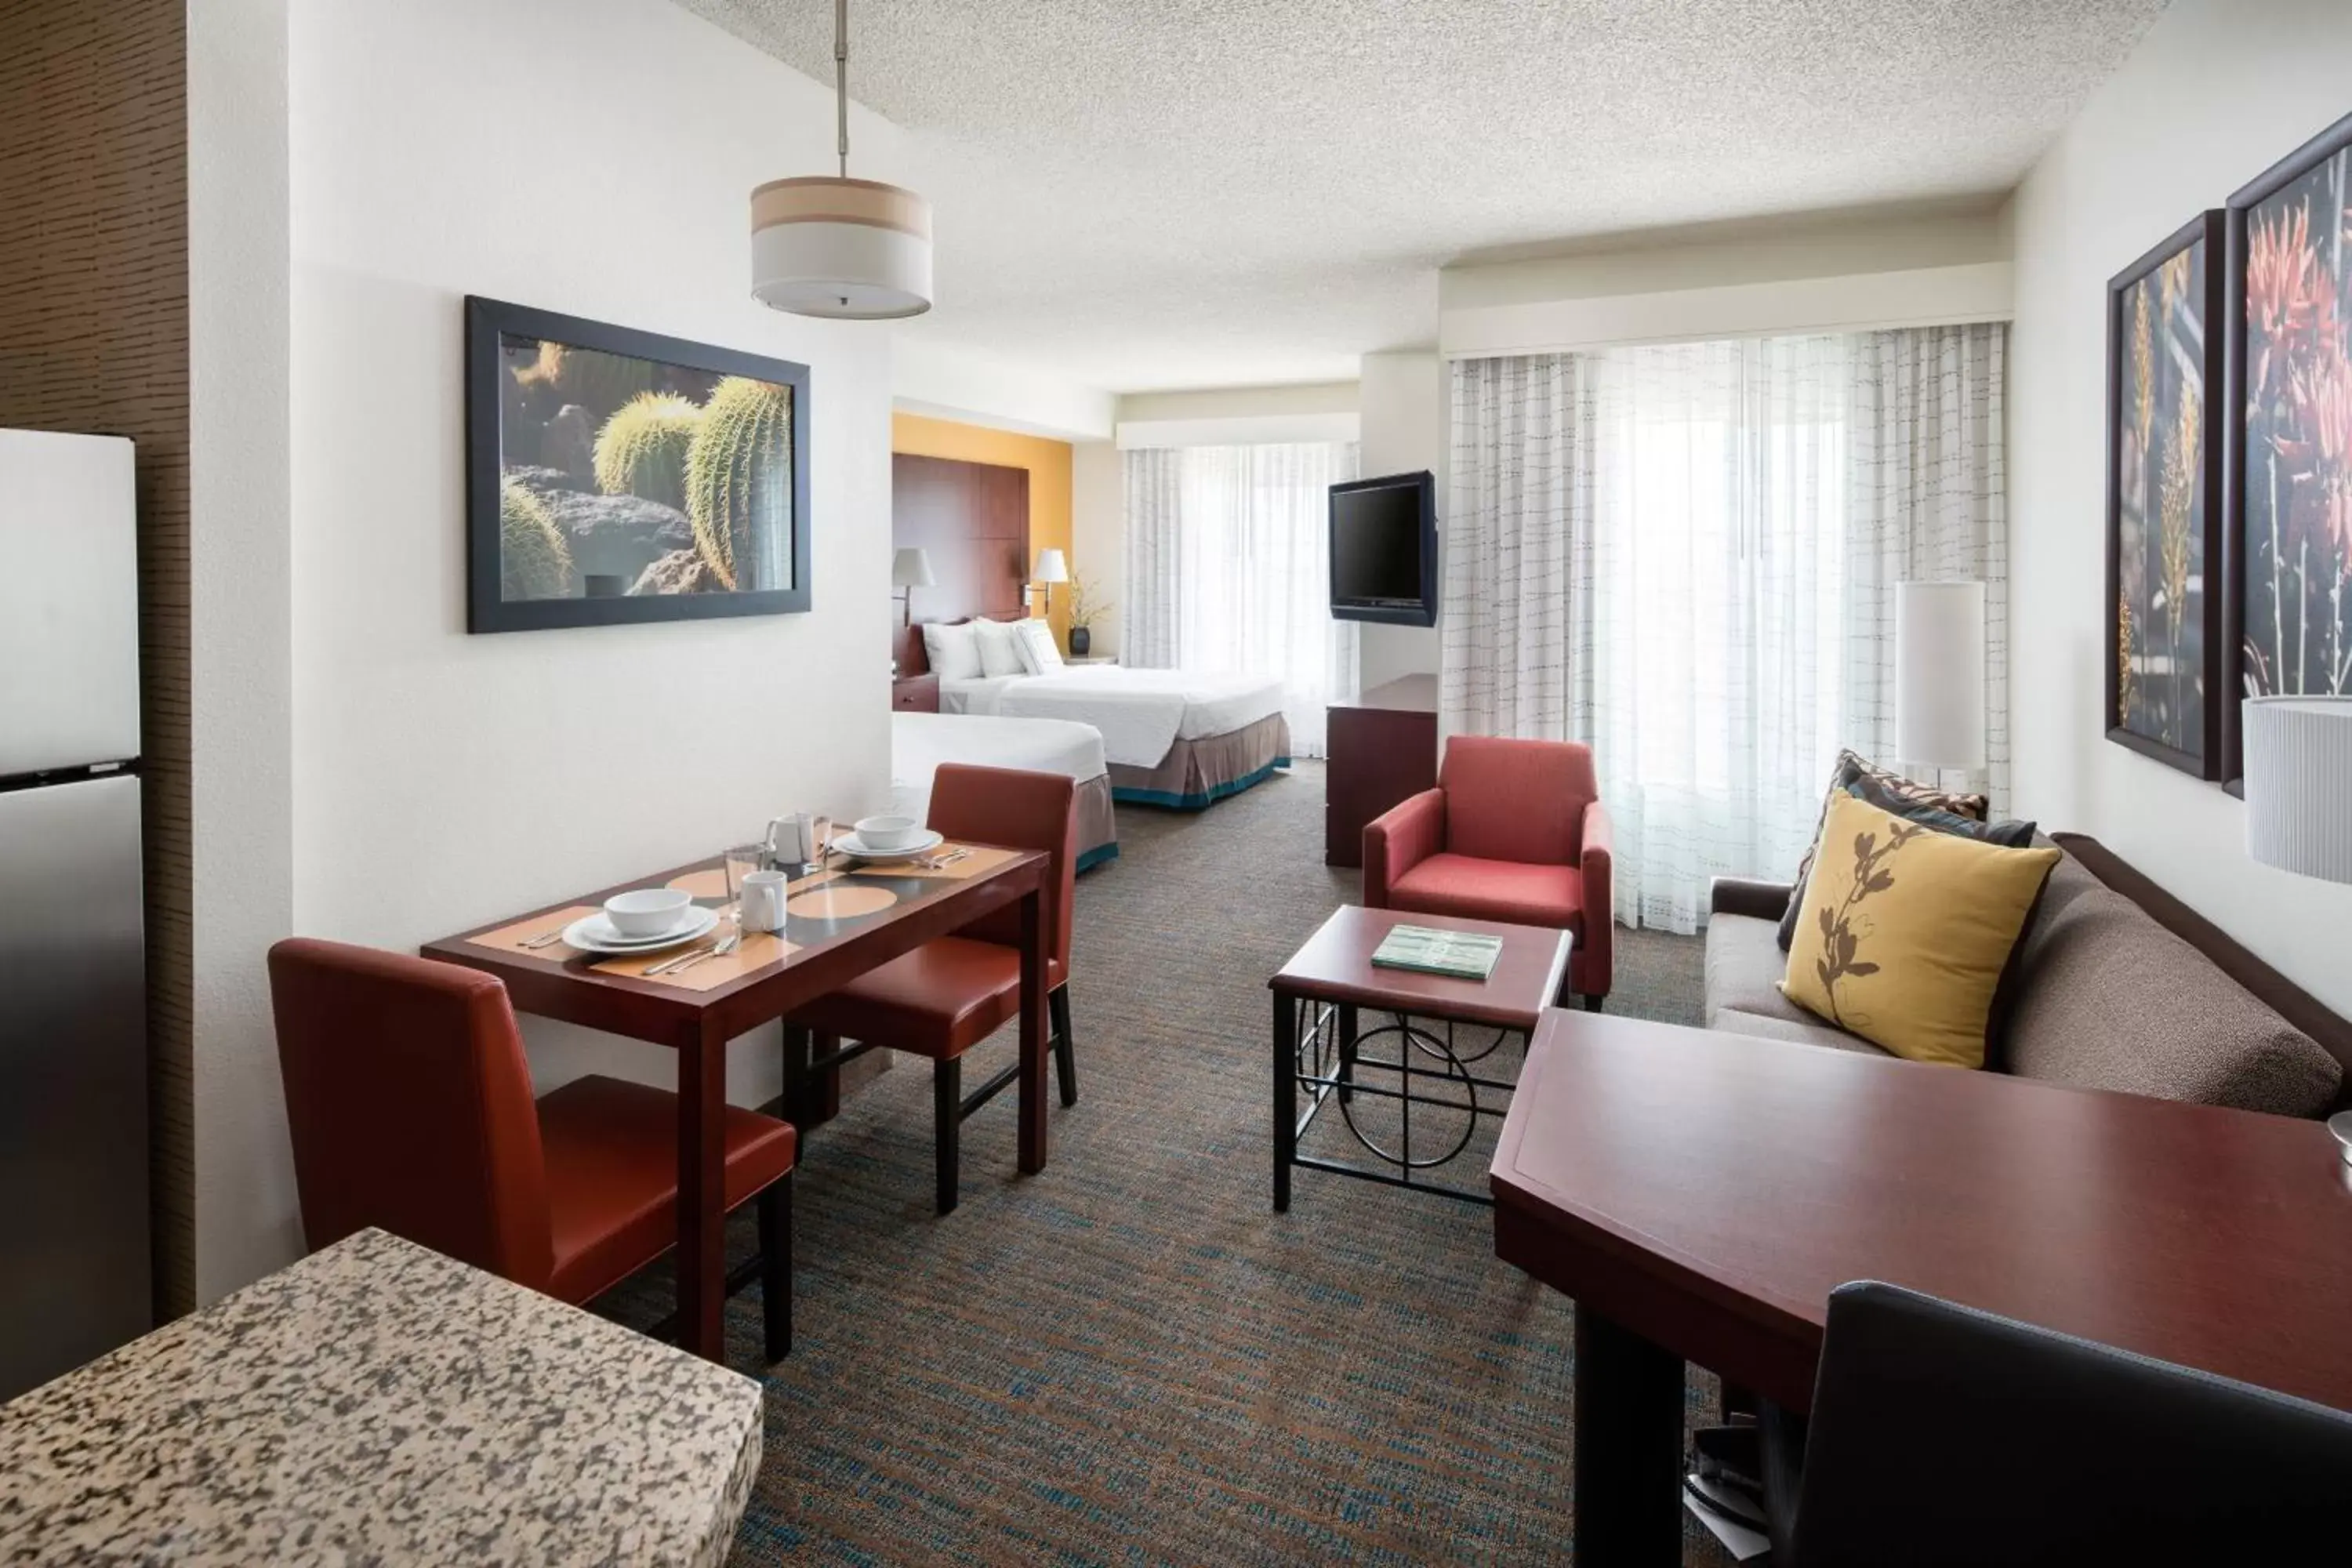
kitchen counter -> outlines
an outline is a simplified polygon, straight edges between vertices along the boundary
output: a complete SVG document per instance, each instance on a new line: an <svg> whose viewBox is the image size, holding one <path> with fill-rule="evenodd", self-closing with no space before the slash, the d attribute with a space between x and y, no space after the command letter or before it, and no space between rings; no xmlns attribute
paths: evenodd
<svg viewBox="0 0 2352 1568"><path fill-rule="evenodd" d="M724 1562L761 1461L761 1390L753 1380L377 1230L363 1231L0 1407L0 1563L344 1564L717 1564Z"/></svg>

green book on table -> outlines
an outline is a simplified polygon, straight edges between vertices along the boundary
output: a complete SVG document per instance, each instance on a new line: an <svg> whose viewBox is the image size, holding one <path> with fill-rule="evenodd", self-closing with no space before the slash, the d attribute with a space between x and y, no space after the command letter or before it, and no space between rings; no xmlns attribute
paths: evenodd
<svg viewBox="0 0 2352 1568"><path fill-rule="evenodd" d="M1483 981L1488 978L1502 952L1502 938L1493 935L1402 925L1392 928L1370 960L1373 965Z"/></svg>

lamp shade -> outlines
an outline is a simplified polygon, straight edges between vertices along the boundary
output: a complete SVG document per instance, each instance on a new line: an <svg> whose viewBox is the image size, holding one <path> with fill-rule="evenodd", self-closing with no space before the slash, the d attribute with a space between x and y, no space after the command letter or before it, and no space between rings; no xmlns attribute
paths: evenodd
<svg viewBox="0 0 2352 1568"><path fill-rule="evenodd" d="M1896 588L1896 753L1900 762L1934 767L1977 768L1986 763L1985 586L1982 582L1901 582Z"/></svg>
<svg viewBox="0 0 2352 1568"><path fill-rule="evenodd" d="M2352 698L2281 696L2247 699L2242 710L2246 835L2249 857L2264 865L2337 882L2352 882Z"/></svg>
<svg viewBox="0 0 2352 1568"><path fill-rule="evenodd" d="M930 308L932 286L930 205L921 195L885 183L835 176L807 176L772 181L754 189L751 199L753 295L772 308L802 315L854 320L894 319L919 314Z"/></svg>
<svg viewBox="0 0 2352 1568"><path fill-rule="evenodd" d="M1038 552L1033 579L1038 584L1064 584L1070 580L1064 552L1057 548L1045 548Z"/></svg>
<svg viewBox="0 0 2352 1568"><path fill-rule="evenodd" d="M893 558L892 581L894 586L904 587L935 585L935 580L925 548L898 548Z"/></svg>

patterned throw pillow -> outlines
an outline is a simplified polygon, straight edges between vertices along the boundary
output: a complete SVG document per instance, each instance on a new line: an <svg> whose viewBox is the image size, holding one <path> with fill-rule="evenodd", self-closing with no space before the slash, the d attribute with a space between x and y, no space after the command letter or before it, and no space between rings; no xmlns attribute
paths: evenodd
<svg viewBox="0 0 2352 1568"><path fill-rule="evenodd" d="M1016 624L1020 640L1020 652L1027 672L1032 675L1049 674L1066 668L1049 625L1042 619L1032 617Z"/></svg>
<svg viewBox="0 0 2352 1568"><path fill-rule="evenodd" d="M2058 848L2002 848L1906 820L1843 794L1831 803L1781 989L1792 1003L1906 1059L1977 1068L1986 1063L2002 982L2047 879L2061 857Z"/></svg>
<svg viewBox="0 0 2352 1568"><path fill-rule="evenodd" d="M1990 805L1984 795L1942 790L1875 766L1850 749L1840 752L1812 842L1801 862L1778 932L1779 946L1785 952L1790 948L1807 880L1832 805L1843 795L1858 795L1885 810L1948 832L1967 832L1970 824L1982 827ZM1977 833L1990 841L2015 847L2031 842L2035 826L2029 823L2002 824L1995 833Z"/></svg>
<svg viewBox="0 0 2352 1568"><path fill-rule="evenodd" d="M988 679L1030 674L1021 651L1021 638L1015 623L982 618L972 623L982 662L982 678Z"/></svg>

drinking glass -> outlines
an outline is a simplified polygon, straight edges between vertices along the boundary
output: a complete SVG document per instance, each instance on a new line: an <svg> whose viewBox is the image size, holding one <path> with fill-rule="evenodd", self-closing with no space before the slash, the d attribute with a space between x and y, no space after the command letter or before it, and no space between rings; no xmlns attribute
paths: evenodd
<svg viewBox="0 0 2352 1568"><path fill-rule="evenodd" d="M729 848L724 858L730 915L740 926L740 895L745 877L766 867L768 850L762 844L746 844Z"/></svg>

